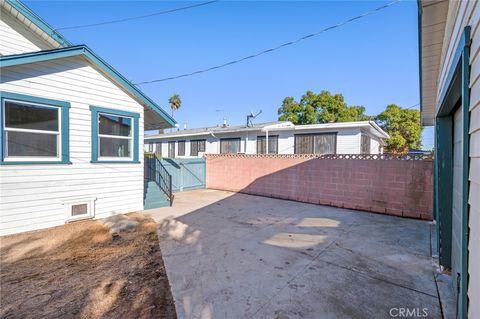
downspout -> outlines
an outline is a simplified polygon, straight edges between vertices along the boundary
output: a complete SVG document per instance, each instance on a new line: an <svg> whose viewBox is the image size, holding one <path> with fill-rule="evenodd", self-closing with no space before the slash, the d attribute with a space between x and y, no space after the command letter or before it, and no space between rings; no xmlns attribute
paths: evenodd
<svg viewBox="0 0 480 319"><path fill-rule="evenodd" d="M217 139L218 140L220 139L216 136L215 136L213 132L209 131L209 132L212 137ZM218 147L217 145L217 154L220 154L220 143L217 143ZM206 149L206 144L205 146L205 151Z"/></svg>
<svg viewBox="0 0 480 319"><path fill-rule="evenodd" d="M266 132L266 154L270 153L269 152L269 144L268 133L268 129L264 132Z"/></svg>

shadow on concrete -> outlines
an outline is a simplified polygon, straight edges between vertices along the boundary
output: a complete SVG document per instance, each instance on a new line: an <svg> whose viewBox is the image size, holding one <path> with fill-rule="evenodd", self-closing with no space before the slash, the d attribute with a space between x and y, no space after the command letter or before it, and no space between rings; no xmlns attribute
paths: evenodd
<svg viewBox="0 0 480 319"><path fill-rule="evenodd" d="M216 190L196 190L177 194L175 206L148 211L157 222L160 243L179 318L385 318L398 308L426 309L429 318L441 318L441 314L434 277L435 271L430 249L430 226L428 222L338 208Z"/></svg>

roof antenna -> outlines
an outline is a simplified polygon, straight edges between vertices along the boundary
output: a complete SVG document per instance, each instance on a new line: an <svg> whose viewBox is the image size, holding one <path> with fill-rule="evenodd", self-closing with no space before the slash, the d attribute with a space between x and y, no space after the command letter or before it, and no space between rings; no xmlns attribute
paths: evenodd
<svg viewBox="0 0 480 319"><path fill-rule="evenodd" d="M258 113L255 114L254 115L252 110L248 116L247 114L247 127L252 127L253 125L253 119L254 119L263 112L262 111L261 109Z"/></svg>

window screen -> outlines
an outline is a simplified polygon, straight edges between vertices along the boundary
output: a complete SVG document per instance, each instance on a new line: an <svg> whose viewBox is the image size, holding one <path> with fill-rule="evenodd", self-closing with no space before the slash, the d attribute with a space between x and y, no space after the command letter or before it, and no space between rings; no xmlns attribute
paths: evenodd
<svg viewBox="0 0 480 319"><path fill-rule="evenodd" d="M132 126L133 120L132 118L108 114L99 113L98 118L99 153L100 157L132 157Z"/></svg>
<svg viewBox="0 0 480 319"><path fill-rule="evenodd" d="M295 135L295 154L313 154L313 135Z"/></svg>
<svg viewBox="0 0 480 319"><path fill-rule="evenodd" d="M268 153L271 154L277 154L278 152L278 135L268 136ZM257 154L265 154L266 152L266 136L257 136Z"/></svg>
<svg viewBox="0 0 480 319"><path fill-rule="evenodd" d="M172 141L168 142L168 157L171 158L175 158L175 141Z"/></svg>
<svg viewBox="0 0 480 319"><path fill-rule="evenodd" d="M322 155L327 154L335 154L336 152L336 134L323 134L321 135L315 135L314 138L314 153Z"/></svg>
<svg viewBox="0 0 480 319"><path fill-rule="evenodd" d="M225 153L239 153L240 151L240 138L226 138L220 140L220 153L224 154Z"/></svg>
<svg viewBox="0 0 480 319"><path fill-rule="evenodd" d="M4 112L5 116L3 125L4 135L4 151L5 157L59 157L60 149L60 121L59 116L60 108L20 102L4 100Z"/></svg>
<svg viewBox="0 0 480 319"><path fill-rule="evenodd" d="M198 156L198 153L201 152L205 152L206 146L206 140L192 140L190 143L191 146L190 151L190 155L193 156Z"/></svg>
<svg viewBox="0 0 480 319"><path fill-rule="evenodd" d="M185 141L178 141L178 156L185 156Z"/></svg>
<svg viewBox="0 0 480 319"><path fill-rule="evenodd" d="M157 142L156 145L155 150L155 154L159 157L163 156L162 155L162 142Z"/></svg>
<svg viewBox="0 0 480 319"><path fill-rule="evenodd" d="M361 154L370 154L371 139L369 136L362 134L361 137Z"/></svg>
<svg viewBox="0 0 480 319"><path fill-rule="evenodd" d="M295 135L295 154L317 154L321 155L328 154L336 154L336 140L337 136L336 133L330 133L328 134L307 134Z"/></svg>
<svg viewBox="0 0 480 319"><path fill-rule="evenodd" d="M85 215L88 214L88 204L86 203L84 204L80 204L72 205L71 208L71 216Z"/></svg>

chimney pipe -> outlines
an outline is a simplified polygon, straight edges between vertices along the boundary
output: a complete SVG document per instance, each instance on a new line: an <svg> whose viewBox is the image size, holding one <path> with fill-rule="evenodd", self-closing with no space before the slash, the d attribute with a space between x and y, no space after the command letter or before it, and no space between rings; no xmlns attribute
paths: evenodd
<svg viewBox="0 0 480 319"><path fill-rule="evenodd" d="M223 118L223 123L222 127L225 128L228 126L226 117Z"/></svg>
<svg viewBox="0 0 480 319"><path fill-rule="evenodd" d="M184 123L184 130L188 129L187 128L187 123Z"/></svg>

